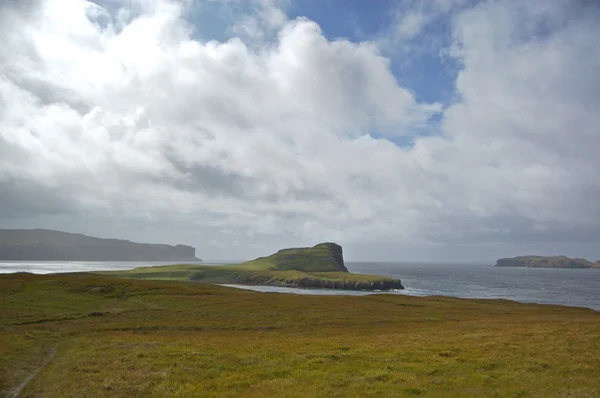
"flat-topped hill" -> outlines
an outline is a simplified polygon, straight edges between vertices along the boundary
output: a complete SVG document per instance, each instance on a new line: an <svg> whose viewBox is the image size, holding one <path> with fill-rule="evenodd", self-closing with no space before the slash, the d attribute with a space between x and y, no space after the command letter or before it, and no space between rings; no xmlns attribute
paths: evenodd
<svg viewBox="0 0 600 398"><path fill-rule="evenodd" d="M585 259L577 258L571 258L564 256L520 256L512 258L504 258L497 260L496 267L520 267L543 268L600 268L600 263L594 263Z"/></svg>
<svg viewBox="0 0 600 398"><path fill-rule="evenodd" d="M21 261L197 261L194 247L182 245L150 244L132 242L127 240L98 238L85 235L45 229L0 229L0 260Z"/></svg>
<svg viewBox="0 0 600 398"><path fill-rule="evenodd" d="M341 245L333 243L321 243L309 248L295 248L283 249L272 255L255 259L241 264L242 265L256 269L275 270L292 270L306 272L349 272L344 263Z"/></svg>
<svg viewBox="0 0 600 398"><path fill-rule="evenodd" d="M166 266L142 267L127 271L105 272L103 274L140 279L157 279L190 280L207 283L224 284L243 284L306 288L319 288L353 290L384 290L403 289L401 281L390 277L350 273L344 264L341 246L334 243L322 243L313 247L307 248L301 248L283 249L272 255L239 264L221 266L191 265L187 264Z"/></svg>

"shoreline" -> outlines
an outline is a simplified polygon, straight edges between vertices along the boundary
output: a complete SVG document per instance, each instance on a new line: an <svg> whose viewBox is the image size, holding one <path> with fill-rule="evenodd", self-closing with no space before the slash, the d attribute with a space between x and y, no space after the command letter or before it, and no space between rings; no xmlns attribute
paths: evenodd
<svg viewBox="0 0 600 398"><path fill-rule="evenodd" d="M480 300L489 301L505 301L510 303L526 305L532 305L551 306L565 308L574 308L594 311L600 313L600 309L577 305L556 304L543 302L527 301L497 297L469 297L439 293L419 295L411 293L411 289L399 289L387 291L351 290L328 289L293 287L256 284L252 284L234 283L236 284L197 282L219 286L261 293L274 293L304 295L327 296L348 296L359 297L371 295L377 295L388 294L421 298L439 297L446 298L453 298L463 300L476 301ZM289 292L266 291L255 289L256 287L289 289ZM303 293L307 291L314 292L323 292L322 294L316 293Z"/></svg>

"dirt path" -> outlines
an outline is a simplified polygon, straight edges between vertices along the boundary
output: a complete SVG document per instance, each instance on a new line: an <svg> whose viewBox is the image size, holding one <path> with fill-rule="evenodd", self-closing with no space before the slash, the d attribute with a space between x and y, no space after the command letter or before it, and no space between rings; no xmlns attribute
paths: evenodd
<svg viewBox="0 0 600 398"><path fill-rule="evenodd" d="M57 350L56 348L53 348L44 361L39 367L29 374L25 380L11 391L8 393L7 397L13 398L19 396L23 390L55 357Z"/></svg>

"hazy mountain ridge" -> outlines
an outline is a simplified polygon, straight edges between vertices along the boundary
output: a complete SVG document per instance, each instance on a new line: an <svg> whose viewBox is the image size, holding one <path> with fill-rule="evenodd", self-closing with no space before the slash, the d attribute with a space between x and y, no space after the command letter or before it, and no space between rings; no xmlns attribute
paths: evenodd
<svg viewBox="0 0 600 398"><path fill-rule="evenodd" d="M19 261L197 261L194 247L183 245L175 245L139 243L117 239L107 239L92 237L81 234L42 229L0 229L0 260Z"/></svg>

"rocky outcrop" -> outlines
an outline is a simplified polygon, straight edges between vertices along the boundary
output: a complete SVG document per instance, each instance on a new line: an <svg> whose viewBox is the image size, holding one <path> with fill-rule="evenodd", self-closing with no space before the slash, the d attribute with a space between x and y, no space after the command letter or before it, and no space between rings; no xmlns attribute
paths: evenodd
<svg viewBox="0 0 600 398"><path fill-rule="evenodd" d="M543 268L600 268L600 264L589 261L585 259L577 258L571 258L564 256L554 256L550 257L538 256L520 256L512 258L504 258L497 260L496 267L520 267Z"/></svg>
<svg viewBox="0 0 600 398"><path fill-rule="evenodd" d="M127 240L107 239L102 239L79 234L66 233L58 231L38 229L34 230L0 230L0 260L17 261L197 261L194 247L182 245L147 244L131 242Z"/></svg>
<svg viewBox="0 0 600 398"><path fill-rule="evenodd" d="M341 246L335 243L322 243L315 246L314 245L314 249L319 249L319 248L327 250L330 252L330 258L333 265L338 271L348 272L348 270L345 266L343 258L343 251Z"/></svg>
<svg viewBox="0 0 600 398"><path fill-rule="evenodd" d="M359 281L359 282L339 280L328 280L316 279L308 277L295 280L284 281L278 280L271 280L264 283L268 285L301 288L330 289L345 290L382 291L398 290L405 289L399 279L385 279L370 281Z"/></svg>

